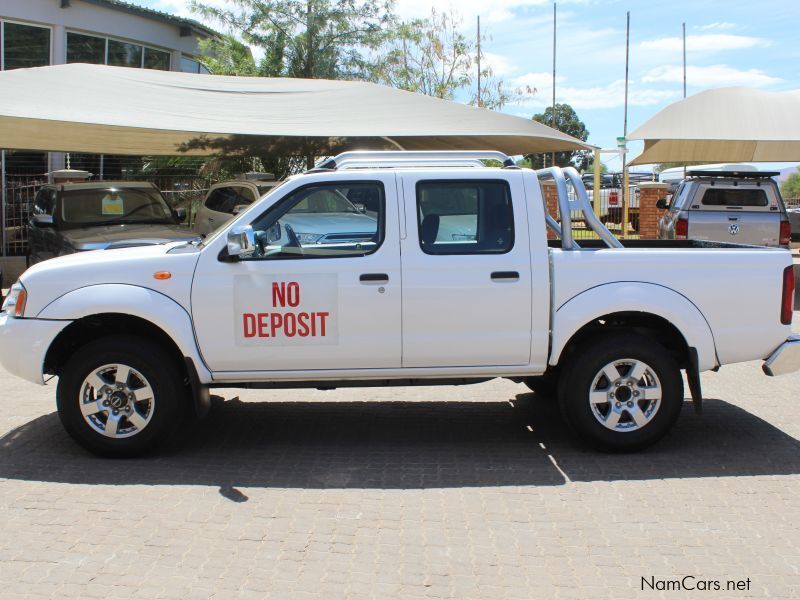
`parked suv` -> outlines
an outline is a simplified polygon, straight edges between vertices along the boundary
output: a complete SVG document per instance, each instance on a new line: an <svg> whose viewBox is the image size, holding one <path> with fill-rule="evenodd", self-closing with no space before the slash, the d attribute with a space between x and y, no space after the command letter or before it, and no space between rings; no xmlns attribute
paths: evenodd
<svg viewBox="0 0 800 600"><path fill-rule="evenodd" d="M197 211L194 223L194 228L197 233L205 236L230 220L242 210L250 206L253 202L271 191L280 184L272 174L266 173L244 175L241 180L236 180L219 183L211 186L206 196Z"/></svg>
<svg viewBox="0 0 800 600"><path fill-rule="evenodd" d="M687 177L679 186L670 204L661 199L657 206L668 211L659 222L660 239L686 239L720 241L766 246L788 246L791 234L790 222L777 185L773 178L776 172L742 171L704 171L695 170L687 172Z"/></svg>
<svg viewBox="0 0 800 600"><path fill-rule="evenodd" d="M82 251L159 244L172 241L188 241L199 240L198 236L181 224L186 218L186 211L182 209L172 210L156 186L148 182L132 182L96 181L92 182L45 185L36 193L31 220L28 225L28 266L50 258Z"/></svg>

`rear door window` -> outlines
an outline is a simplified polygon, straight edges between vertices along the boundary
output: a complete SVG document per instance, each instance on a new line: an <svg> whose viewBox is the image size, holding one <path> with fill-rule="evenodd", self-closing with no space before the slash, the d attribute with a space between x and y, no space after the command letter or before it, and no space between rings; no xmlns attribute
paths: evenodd
<svg viewBox="0 0 800 600"><path fill-rule="evenodd" d="M702 199L702 205L708 207L739 208L763 208L767 207L769 203L766 191L762 188L728 188L710 187L706 189Z"/></svg>
<svg viewBox="0 0 800 600"><path fill-rule="evenodd" d="M419 240L421 248L425 253L443 255L467 254L505 253L512 249L514 236L511 197L507 181L482 181L468 180L464 181L425 181L417 183L417 209Z"/></svg>

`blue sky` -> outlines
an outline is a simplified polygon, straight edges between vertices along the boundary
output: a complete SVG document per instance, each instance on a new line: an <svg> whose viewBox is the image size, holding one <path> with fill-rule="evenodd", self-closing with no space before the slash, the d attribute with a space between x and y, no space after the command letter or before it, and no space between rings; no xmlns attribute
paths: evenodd
<svg viewBox="0 0 800 600"><path fill-rule="evenodd" d="M571 104L590 131L589 142L605 148L615 146L615 138L623 134L626 10L631 12L630 72L628 131L633 130L663 107L682 97L681 22L686 22L687 39L688 95L713 87L739 85L776 91L800 88L800 45L797 41L797 25L800 20L799 0L764 0L760 2L728 0L628 0L566 0L558 2L557 101ZM503 111L528 118L551 103L552 90L552 2L544 0L460 0L451 6L463 17L463 30L474 34L476 15L481 14L482 30L492 38L483 46L492 67L511 86L532 85L538 92L523 103L506 106ZM427 16L434 4L429 0L398 0L396 10L404 18ZM134 0L141 4L181 15L192 16L183 0ZM607 158L610 168L619 168L619 159ZM435 2L438 11L448 8L446 2ZM206 0L221 6L226 0ZM636 155L641 145L630 145Z"/></svg>

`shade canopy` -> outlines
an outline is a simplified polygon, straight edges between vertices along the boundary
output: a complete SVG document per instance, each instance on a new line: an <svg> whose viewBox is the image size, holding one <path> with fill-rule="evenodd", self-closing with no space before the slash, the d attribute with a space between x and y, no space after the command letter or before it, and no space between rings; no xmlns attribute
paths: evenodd
<svg viewBox="0 0 800 600"><path fill-rule="evenodd" d="M627 140L645 140L644 152L630 164L647 164L669 162L778 162L800 160L800 91L770 92L740 87L730 87L704 91L669 105L631 133Z"/></svg>
<svg viewBox="0 0 800 600"><path fill-rule="evenodd" d="M339 148L361 146L416 150L469 149L498 150L512 155L591 148L585 143L535 121L365 82L217 76L82 64L71 64L0 72L0 148L142 155L208 154L220 148L246 146L259 136L264 144L280 144L303 138L316 141L317 148Z"/></svg>

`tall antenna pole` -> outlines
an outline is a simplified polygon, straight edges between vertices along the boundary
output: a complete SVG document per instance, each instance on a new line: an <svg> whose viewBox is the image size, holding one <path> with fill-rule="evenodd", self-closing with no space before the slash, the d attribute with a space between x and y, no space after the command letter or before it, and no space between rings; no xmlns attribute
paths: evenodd
<svg viewBox="0 0 800 600"><path fill-rule="evenodd" d="M686 52L686 25L685 21L682 25L682 40L683 62L683 97L686 98L687 92L687 75Z"/></svg>
<svg viewBox="0 0 800 600"><path fill-rule="evenodd" d="M551 120L553 129L556 129L556 40L557 18L557 5L555 1L553 4L553 62L552 85L552 97ZM555 166L555 152L553 152L551 156L552 166Z"/></svg>
<svg viewBox="0 0 800 600"><path fill-rule="evenodd" d="M478 69L477 78L477 103L478 107L481 107L481 39L480 18L480 14L477 17L477 71Z"/></svg>
<svg viewBox="0 0 800 600"><path fill-rule="evenodd" d="M630 27L630 12L626 12L626 42L625 75L624 119L623 132L625 146L623 152L623 187L622 191L623 213L622 225L623 237L627 237L629 209L629 192L628 187L629 183L627 159L627 132L628 110L629 65L629 49Z"/></svg>

